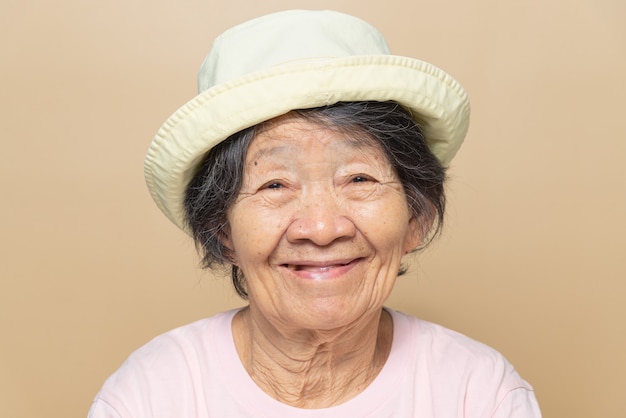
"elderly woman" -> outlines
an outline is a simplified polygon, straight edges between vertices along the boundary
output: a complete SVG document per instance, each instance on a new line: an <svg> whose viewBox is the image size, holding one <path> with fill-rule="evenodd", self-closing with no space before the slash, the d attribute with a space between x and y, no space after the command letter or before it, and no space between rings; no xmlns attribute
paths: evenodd
<svg viewBox="0 0 626 418"><path fill-rule="evenodd" d="M92 405L90 417L540 417L532 389L499 353L460 334L384 307L406 254L424 247L438 232L443 220L445 168L465 137L470 107L462 87L440 69L418 60L390 55L382 36L364 21L336 12L291 11L262 17L231 29L217 39L200 72L200 94L173 115L157 133L146 158L146 180L157 205L174 223L194 237L206 267L230 267L235 290L249 302L247 306L187 325L156 338L139 350L107 381Z"/></svg>

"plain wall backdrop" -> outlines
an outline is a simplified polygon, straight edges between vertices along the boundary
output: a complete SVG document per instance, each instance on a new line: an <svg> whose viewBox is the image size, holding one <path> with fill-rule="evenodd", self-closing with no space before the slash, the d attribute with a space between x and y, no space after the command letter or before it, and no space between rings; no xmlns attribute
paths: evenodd
<svg viewBox="0 0 626 418"><path fill-rule="evenodd" d="M626 3L622 0L509 0L369 1L135 0L83 1L2 0L0 18L0 124L2 131L0 154L0 415L4 417L82 417L105 378L117 369L130 352L161 332L240 304L227 280L200 270L192 242L156 210L143 183L142 159L153 134L174 110L195 95L195 74L214 37L230 26L259 15L289 8L334 9L358 15L384 32L394 53L424 59L446 69L466 87L473 104L470 132L450 171L448 220L443 236L415 260L409 274L400 278L389 305L462 332L502 351L535 388L545 417L626 417L626 172L623 161L626 156Z"/></svg>

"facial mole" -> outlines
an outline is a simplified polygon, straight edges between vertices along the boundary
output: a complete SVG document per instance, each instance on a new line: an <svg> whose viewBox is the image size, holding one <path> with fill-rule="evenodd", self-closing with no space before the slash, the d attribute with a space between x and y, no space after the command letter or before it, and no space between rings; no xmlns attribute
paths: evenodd
<svg viewBox="0 0 626 418"><path fill-rule="evenodd" d="M254 161L254 165L257 166L258 165L258 161Z"/></svg>

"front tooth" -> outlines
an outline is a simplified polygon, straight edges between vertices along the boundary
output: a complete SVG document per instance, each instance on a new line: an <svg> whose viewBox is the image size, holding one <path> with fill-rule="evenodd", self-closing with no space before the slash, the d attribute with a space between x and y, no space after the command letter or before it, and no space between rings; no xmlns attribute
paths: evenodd
<svg viewBox="0 0 626 418"><path fill-rule="evenodd" d="M287 268L293 271L300 271L304 270L317 271L326 271L330 269L342 266L346 265L345 264L341 264L324 266L316 266L298 265L286 264Z"/></svg>
<svg viewBox="0 0 626 418"><path fill-rule="evenodd" d="M335 267L334 265L330 266L310 266L306 267L306 266L300 268L301 270L304 269L312 271L319 271L324 272L322 271L327 271Z"/></svg>

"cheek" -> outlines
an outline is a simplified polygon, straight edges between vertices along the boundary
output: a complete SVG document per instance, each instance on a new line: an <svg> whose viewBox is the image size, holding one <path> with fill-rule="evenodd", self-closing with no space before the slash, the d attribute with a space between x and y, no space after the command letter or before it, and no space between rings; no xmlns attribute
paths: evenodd
<svg viewBox="0 0 626 418"><path fill-rule="evenodd" d="M388 204L383 205L373 208L364 208L360 211L358 216L360 229L369 242L380 250L385 250L394 251L397 249L403 250L411 232L408 209L403 202L388 202Z"/></svg>
<svg viewBox="0 0 626 418"><path fill-rule="evenodd" d="M236 206L230 212L228 217L230 225L230 234L229 239L235 258L238 262L245 261L250 261L268 257L276 246L280 239L283 226L281 224L281 217L273 213L267 213L267 211L257 206L250 208L246 206Z"/></svg>

